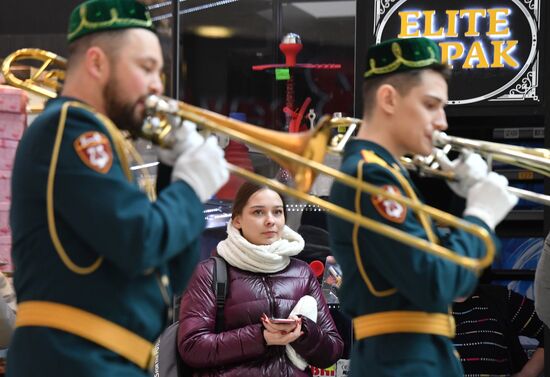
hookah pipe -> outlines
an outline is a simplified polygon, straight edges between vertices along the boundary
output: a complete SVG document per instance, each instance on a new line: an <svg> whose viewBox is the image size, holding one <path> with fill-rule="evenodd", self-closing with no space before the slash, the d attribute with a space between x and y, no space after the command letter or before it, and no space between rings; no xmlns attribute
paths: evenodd
<svg viewBox="0 0 550 377"><path fill-rule="evenodd" d="M307 97L303 104L296 110L295 105L294 74L293 76L291 69L295 68L314 69L341 69L341 64L324 64L302 63L297 63L297 56L303 47L300 36L294 33L289 33L284 36L281 43L279 44L279 48L283 53L285 57L285 64L276 64L256 65L251 68L255 71L260 71L270 69L285 68L289 68L289 77L286 84L286 103L283 112L288 116L289 122L288 127L289 133L298 132L301 130L302 119L307 108L311 102L311 98Z"/></svg>

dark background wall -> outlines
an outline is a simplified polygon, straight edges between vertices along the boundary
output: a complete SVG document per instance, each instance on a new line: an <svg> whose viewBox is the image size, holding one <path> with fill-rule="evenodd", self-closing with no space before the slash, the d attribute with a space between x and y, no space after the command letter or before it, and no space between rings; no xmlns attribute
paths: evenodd
<svg viewBox="0 0 550 377"><path fill-rule="evenodd" d="M0 34L12 34L53 33L62 33L66 31L66 22L73 7L83 1L80 0L46 1L34 0L2 0L2 6L3 10L0 13Z"/></svg>
<svg viewBox="0 0 550 377"><path fill-rule="evenodd" d="M33 47L46 49L62 55L66 55L65 41L67 22L70 12L82 0L45 1L35 0L2 0L2 10L0 14L0 59L18 48Z"/></svg>

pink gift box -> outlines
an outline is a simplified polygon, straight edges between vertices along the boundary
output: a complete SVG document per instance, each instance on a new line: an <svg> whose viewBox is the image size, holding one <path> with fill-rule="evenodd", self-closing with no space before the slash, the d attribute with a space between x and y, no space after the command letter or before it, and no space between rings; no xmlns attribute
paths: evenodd
<svg viewBox="0 0 550 377"><path fill-rule="evenodd" d="M18 141L6 139L0 139L0 170L12 170L17 146L18 145Z"/></svg>
<svg viewBox="0 0 550 377"><path fill-rule="evenodd" d="M7 272L13 272L13 268L11 256L11 248L12 244L11 235L5 236L0 236L0 271Z"/></svg>
<svg viewBox="0 0 550 377"><path fill-rule="evenodd" d="M0 138L5 139L20 140L26 127L27 121L27 117L26 113L18 113L0 112Z"/></svg>
<svg viewBox="0 0 550 377"><path fill-rule="evenodd" d="M9 216L10 202L0 202L0 237L5 236L10 236L11 234L9 223Z"/></svg>
<svg viewBox="0 0 550 377"><path fill-rule="evenodd" d="M0 170L0 202L10 202L11 200L11 174L12 174L11 170Z"/></svg>
<svg viewBox="0 0 550 377"><path fill-rule="evenodd" d="M26 106L28 99L26 93L21 89L6 85L0 85L0 111L16 113L26 113Z"/></svg>

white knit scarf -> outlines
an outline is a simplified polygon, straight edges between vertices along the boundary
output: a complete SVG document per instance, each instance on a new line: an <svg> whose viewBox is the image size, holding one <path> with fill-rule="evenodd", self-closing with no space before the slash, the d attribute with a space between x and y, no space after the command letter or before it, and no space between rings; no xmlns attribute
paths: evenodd
<svg viewBox="0 0 550 377"><path fill-rule="evenodd" d="M282 238L269 245L256 245L249 242L241 235L239 230L233 226L230 220L227 226L228 237L217 245L217 253L226 260L230 265L243 270L259 273L274 273L282 270L287 267L290 262L290 257L299 254L303 249L305 244L303 238L289 227L285 225L283 229Z"/></svg>

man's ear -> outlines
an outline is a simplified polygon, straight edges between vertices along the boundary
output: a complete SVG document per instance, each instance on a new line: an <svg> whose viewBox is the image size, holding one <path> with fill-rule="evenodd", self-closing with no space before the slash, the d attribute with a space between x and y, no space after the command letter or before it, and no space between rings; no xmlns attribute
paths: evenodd
<svg viewBox="0 0 550 377"><path fill-rule="evenodd" d="M96 79L102 82L109 80L109 73L110 69L109 60L104 52L101 48L97 46L93 46L86 51L85 62L86 69L91 76Z"/></svg>
<svg viewBox="0 0 550 377"><path fill-rule="evenodd" d="M397 96L398 94L396 89L392 85L386 84L382 84L378 89L376 93L376 99L377 103L381 110L388 114L393 114L397 103Z"/></svg>

